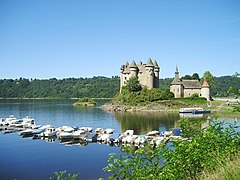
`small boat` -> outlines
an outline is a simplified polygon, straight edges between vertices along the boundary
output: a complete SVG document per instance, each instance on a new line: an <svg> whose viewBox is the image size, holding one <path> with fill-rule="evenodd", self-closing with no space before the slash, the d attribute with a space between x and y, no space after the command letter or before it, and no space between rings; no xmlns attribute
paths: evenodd
<svg viewBox="0 0 240 180"><path fill-rule="evenodd" d="M161 136L160 136L156 136L158 137L154 137L150 142L151 145L155 145L157 146L160 145L163 141L164 143L165 137Z"/></svg>
<svg viewBox="0 0 240 180"><path fill-rule="evenodd" d="M72 134L72 137L75 139L81 139L87 136L89 133L86 129L80 129L76 131L75 130Z"/></svg>
<svg viewBox="0 0 240 180"><path fill-rule="evenodd" d="M100 134L104 133L104 129L102 128L96 128L95 130L96 134Z"/></svg>
<svg viewBox="0 0 240 180"><path fill-rule="evenodd" d="M44 132L46 130L44 129L34 129L36 130L32 129L28 129L21 131L20 135L23 136L31 136L39 134Z"/></svg>
<svg viewBox="0 0 240 180"><path fill-rule="evenodd" d="M201 111L204 109L202 108L180 108L179 113L192 113L194 111L198 111L196 110Z"/></svg>
<svg viewBox="0 0 240 180"><path fill-rule="evenodd" d="M159 136L160 133L158 132L160 131L154 130L149 132L146 134L149 138L150 137Z"/></svg>
<svg viewBox="0 0 240 180"><path fill-rule="evenodd" d="M104 133L107 134L113 134L114 130L115 129L108 128L104 130Z"/></svg>
<svg viewBox="0 0 240 180"><path fill-rule="evenodd" d="M209 110L205 110L202 108L180 108L179 113L185 113L200 114L206 114L212 112Z"/></svg>
<svg viewBox="0 0 240 180"><path fill-rule="evenodd" d="M58 138L61 139L67 139L72 138L72 135L74 131L74 128L70 127L65 128L62 132L58 132L57 135Z"/></svg>
<svg viewBox="0 0 240 180"><path fill-rule="evenodd" d="M48 128L43 132L40 134L40 136L45 137L51 137L56 136L57 131L56 130L55 128L51 127L49 128Z"/></svg>
<svg viewBox="0 0 240 180"><path fill-rule="evenodd" d="M208 114L212 112L209 110L195 110L191 113L194 114Z"/></svg>
<svg viewBox="0 0 240 180"><path fill-rule="evenodd" d="M173 132L171 131L163 131L162 133L161 131L161 136L167 137L173 134Z"/></svg>
<svg viewBox="0 0 240 180"><path fill-rule="evenodd" d="M134 144L137 145L143 144L147 142L147 139L145 135L140 135L134 140Z"/></svg>

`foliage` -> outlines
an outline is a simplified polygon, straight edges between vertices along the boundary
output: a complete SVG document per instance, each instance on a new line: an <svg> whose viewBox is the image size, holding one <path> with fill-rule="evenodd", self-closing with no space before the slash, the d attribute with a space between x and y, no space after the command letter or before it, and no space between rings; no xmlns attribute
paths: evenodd
<svg viewBox="0 0 240 180"><path fill-rule="evenodd" d="M193 123L187 119L182 119L180 122L183 137L187 137L187 140L176 140L156 147L156 148L149 146L145 146L145 148L140 148L135 151L129 147L118 154L110 154L108 161L109 164L103 169L111 174L109 178L114 179L188 179L195 179L200 176L203 172L216 170L219 164L225 165L226 159L230 159L234 158L236 154L240 152L240 138L235 126L237 124L226 124L222 122L214 121L205 129L201 129L201 122L197 122Z"/></svg>
<svg viewBox="0 0 240 180"><path fill-rule="evenodd" d="M57 79L55 78L38 80L40 79L29 79L21 78L13 80L14 79L0 79L0 98L81 98L85 97L94 98L111 98L115 96L119 91L120 87L120 79L118 76L114 76L111 78L104 77L98 76L100 77L86 78L74 78ZM211 87L211 96L226 97L230 95L240 97L240 78L237 72L232 76L213 77L214 83ZM164 91L168 90L173 79L174 78L167 78L159 80L160 89Z"/></svg>
<svg viewBox="0 0 240 180"><path fill-rule="evenodd" d="M186 75L181 78L181 79L188 80L198 80L199 82L200 78L198 73L194 73L191 77L191 75Z"/></svg>
<svg viewBox="0 0 240 180"><path fill-rule="evenodd" d="M129 92L137 92L142 90L142 88L139 81L137 77L131 77L128 81L126 87L127 88Z"/></svg>
<svg viewBox="0 0 240 180"><path fill-rule="evenodd" d="M230 96L240 96L240 92L238 92L240 89L240 77L232 76L223 76L221 77L214 77L214 83L211 88L211 96L225 97ZM230 88L231 86L233 88ZM229 90L230 89L230 92Z"/></svg>
<svg viewBox="0 0 240 180"><path fill-rule="evenodd" d="M240 112L240 103L238 101L238 104L233 106L233 112Z"/></svg>
<svg viewBox="0 0 240 180"><path fill-rule="evenodd" d="M119 92L119 85L120 79L116 76L111 78L104 77L82 78L73 78L61 79L59 80L55 78L48 79L50 80L26 79L22 78L13 80L9 79L0 80L0 98L81 98L85 97L96 98L111 98Z"/></svg>
<svg viewBox="0 0 240 180"><path fill-rule="evenodd" d="M95 105L98 103L96 101L90 98L85 98L87 97L79 99L75 104L74 102L74 105L83 106L91 105Z"/></svg>
<svg viewBox="0 0 240 180"><path fill-rule="evenodd" d="M203 75L202 80L201 80L203 84L203 81L207 81L210 87L214 84L214 80L213 76L209 71L205 71Z"/></svg>
<svg viewBox="0 0 240 180"><path fill-rule="evenodd" d="M232 180L239 180L240 170L240 157L236 157L236 159L232 160L228 160L226 164L220 164L216 171L212 172L207 172L201 175L198 179L201 180L227 180L225 179Z"/></svg>
<svg viewBox="0 0 240 180"><path fill-rule="evenodd" d="M206 104L207 101L206 98L202 97L199 97L193 94L191 97L183 98L177 98L174 100L181 102L185 104L193 104L193 103L197 105L201 105Z"/></svg>
<svg viewBox="0 0 240 180"><path fill-rule="evenodd" d="M125 85L122 89L122 92L116 96L113 100L115 102L124 104L129 105L143 105L162 100L172 99L174 97L173 93L171 93L169 89L167 90L162 90L155 88L150 90L146 88L144 88L140 91L136 92L129 92L126 86Z"/></svg>
<svg viewBox="0 0 240 180"><path fill-rule="evenodd" d="M53 173L55 174L54 178L52 175L50 178L50 180L76 180L79 174L80 173L76 174L70 175L72 174L66 174L66 170L64 171L57 172Z"/></svg>

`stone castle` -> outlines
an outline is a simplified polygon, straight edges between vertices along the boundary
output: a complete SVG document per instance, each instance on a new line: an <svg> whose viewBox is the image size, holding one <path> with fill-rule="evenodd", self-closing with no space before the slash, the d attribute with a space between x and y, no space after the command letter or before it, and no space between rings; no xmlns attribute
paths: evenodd
<svg viewBox="0 0 240 180"><path fill-rule="evenodd" d="M160 69L156 60L155 59L153 63L150 57L147 62L147 64L144 64L140 61L137 65L134 59L130 65L127 61L126 64L121 66L120 71L120 93L121 91L123 86L125 86L130 78L133 77L137 77L141 86L145 86L149 89L155 88L159 88L159 75ZM175 76L170 86L170 91L174 93L175 98L179 98L190 97L194 94L198 94L200 98L201 97L205 97L208 100L210 100L210 89L208 84L205 80L202 86L198 80L188 80L180 79L179 77L178 66L176 66L176 69Z"/></svg>
<svg viewBox="0 0 240 180"><path fill-rule="evenodd" d="M209 102L210 98L210 89L208 84L205 80L202 86L198 80L181 80L179 77L178 66L176 66L176 69L175 76L170 86L170 91L174 93L175 98L179 98L190 97L194 94L198 94L200 98L201 97L205 97Z"/></svg>
<svg viewBox="0 0 240 180"><path fill-rule="evenodd" d="M139 81L142 86L146 86L149 89L155 88L159 88L159 73L160 69L158 65L156 60L155 59L153 63L150 57L147 62L147 64L143 64L140 60L139 64L135 64L137 63L133 60L131 64L129 66L129 63L127 61L126 64L121 66L120 71L120 93L122 88L122 87L126 85L128 80L132 77L137 77Z"/></svg>

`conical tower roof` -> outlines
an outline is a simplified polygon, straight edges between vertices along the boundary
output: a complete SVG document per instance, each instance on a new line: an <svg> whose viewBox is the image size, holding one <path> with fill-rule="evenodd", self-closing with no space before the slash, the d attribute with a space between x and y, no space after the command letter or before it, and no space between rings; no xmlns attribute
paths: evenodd
<svg viewBox="0 0 240 180"><path fill-rule="evenodd" d="M158 61L154 60L154 63L153 63L155 67L159 67L157 62Z"/></svg>
<svg viewBox="0 0 240 180"><path fill-rule="evenodd" d="M210 88L209 87L209 85L207 81L205 80L203 84L202 83L202 87Z"/></svg>
<svg viewBox="0 0 240 180"><path fill-rule="evenodd" d="M133 68L137 68L136 62L133 60L130 66L128 67Z"/></svg>
<svg viewBox="0 0 240 180"><path fill-rule="evenodd" d="M146 66L154 66L152 61L151 58L149 58L147 63Z"/></svg>

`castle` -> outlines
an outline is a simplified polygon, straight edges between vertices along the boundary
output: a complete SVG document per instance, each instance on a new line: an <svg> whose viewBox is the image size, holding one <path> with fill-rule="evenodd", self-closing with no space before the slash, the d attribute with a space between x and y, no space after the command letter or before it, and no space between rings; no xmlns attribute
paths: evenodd
<svg viewBox="0 0 240 180"><path fill-rule="evenodd" d="M120 71L120 93L122 88L122 87L126 85L128 80L132 77L137 77L141 86L145 86L149 89L155 88L159 88L159 73L160 69L158 65L156 60L155 59L153 63L150 57L146 65L141 62L138 64L133 60L131 64L129 66L129 63L127 61L126 64L121 66Z"/></svg>
<svg viewBox="0 0 240 180"><path fill-rule="evenodd" d="M189 97L193 95L194 94L198 94L200 98L201 97L205 97L209 102L210 98L210 89L208 84L205 80L202 86L198 80L181 80L179 77L178 67L176 65L176 69L175 76L170 86L170 91L174 93L175 98L180 98Z"/></svg>

